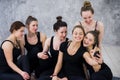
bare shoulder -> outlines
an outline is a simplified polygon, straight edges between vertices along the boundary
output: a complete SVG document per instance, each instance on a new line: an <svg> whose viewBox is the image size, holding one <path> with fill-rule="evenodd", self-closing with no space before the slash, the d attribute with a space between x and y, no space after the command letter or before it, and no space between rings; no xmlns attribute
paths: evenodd
<svg viewBox="0 0 120 80"><path fill-rule="evenodd" d="M5 41L2 45L3 50L4 49L7 49L8 50L13 48L13 43L9 41Z"/></svg>
<svg viewBox="0 0 120 80"><path fill-rule="evenodd" d="M42 42L44 42L45 41L47 37L44 33L40 32L40 37Z"/></svg>
<svg viewBox="0 0 120 80"><path fill-rule="evenodd" d="M46 35L44 33L40 32L40 36L42 37L46 37Z"/></svg>
<svg viewBox="0 0 120 80"><path fill-rule="evenodd" d="M50 38L47 38L45 42L46 45L50 45L51 40L51 36Z"/></svg>
<svg viewBox="0 0 120 80"><path fill-rule="evenodd" d="M46 42L48 42L50 43L51 41L51 37L49 38L48 39L47 37Z"/></svg>
<svg viewBox="0 0 120 80"><path fill-rule="evenodd" d="M104 26L102 22L100 21L98 21L97 25L99 26L97 28L99 29L97 30L104 31Z"/></svg>

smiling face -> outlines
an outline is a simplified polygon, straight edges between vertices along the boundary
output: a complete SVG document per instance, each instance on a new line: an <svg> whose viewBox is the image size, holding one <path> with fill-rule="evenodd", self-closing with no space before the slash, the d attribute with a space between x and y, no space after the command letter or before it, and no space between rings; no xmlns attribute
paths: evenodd
<svg viewBox="0 0 120 80"><path fill-rule="evenodd" d="M60 39L63 40L66 38L67 34L67 27L65 26L66 27L61 27L56 31L56 35L59 36Z"/></svg>
<svg viewBox="0 0 120 80"><path fill-rule="evenodd" d="M83 40L84 34L84 33L82 29L78 27L74 28L74 29L72 33L73 37L73 41L80 42Z"/></svg>
<svg viewBox="0 0 120 80"><path fill-rule="evenodd" d="M94 37L91 33L87 33L85 37L84 38L83 43L84 47L89 47L93 46L95 42Z"/></svg>
<svg viewBox="0 0 120 80"><path fill-rule="evenodd" d="M93 20L93 15L91 11L89 10L85 11L82 11L82 17L86 24L90 24Z"/></svg>
<svg viewBox="0 0 120 80"><path fill-rule="evenodd" d="M36 33L38 29L38 21L31 21L31 22L28 26L28 30L32 33Z"/></svg>

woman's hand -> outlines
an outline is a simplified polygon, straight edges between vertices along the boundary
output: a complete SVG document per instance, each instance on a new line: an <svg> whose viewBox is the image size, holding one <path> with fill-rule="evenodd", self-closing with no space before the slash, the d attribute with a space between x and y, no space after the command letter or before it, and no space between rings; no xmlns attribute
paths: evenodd
<svg viewBox="0 0 120 80"><path fill-rule="evenodd" d="M89 52L92 59L96 58L94 56L95 50L93 49L94 50L90 50L90 52Z"/></svg>
<svg viewBox="0 0 120 80"><path fill-rule="evenodd" d="M59 78L59 80L68 80L67 77L62 77L64 78Z"/></svg>
<svg viewBox="0 0 120 80"><path fill-rule="evenodd" d="M103 62L102 54L101 53L96 55L99 56L94 59L99 63L97 64L102 64ZM98 57L99 57L99 58L98 59Z"/></svg>
<svg viewBox="0 0 120 80"><path fill-rule="evenodd" d="M68 80L67 77L60 78L56 76L52 76L52 80Z"/></svg>
<svg viewBox="0 0 120 80"><path fill-rule="evenodd" d="M52 80L58 80L60 79L56 76L52 76Z"/></svg>
<svg viewBox="0 0 120 80"><path fill-rule="evenodd" d="M93 66L95 72L97 72L101 69L101 65L103 62L102 56L101 53L95 55L98 57L94 57L94 58L97 63L97 65L95 66Z"/></svg>
<svg viewBox="0 0 120 80"><path fill-rule="evenodd" d="M28 73L24 71L22 71L21 76L22 76L24 80L26 80L30 79L30 77Z"/></svg>
<svg viewBox="0 0 120 80"><path fill-rule="evenodd" d="M44 59L48 59L49 55L48 57L47 53L43 52L40 52L37 54L38 58Z"/></svg>

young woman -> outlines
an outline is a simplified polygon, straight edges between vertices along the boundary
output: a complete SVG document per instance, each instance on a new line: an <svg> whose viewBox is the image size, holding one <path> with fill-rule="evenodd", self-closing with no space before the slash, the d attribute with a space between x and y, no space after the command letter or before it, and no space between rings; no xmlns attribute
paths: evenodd
<svg viewBox="0 0 120 80"><path fill-rule="evenodd" d="M26 45L24 45L27 51L27 55L29 62L30 68L30 72L33 73L34 72L36 77L38 78L40 74L42 71L41 70L43 66L41 66L43 65L39 63L43 62L39 59L38 60L37 54L40 52L42 52L44 44L46 39L46 35L41 32L36 31L38 30L38 21L35 17L29 16L26 21L26 25L28 32L29 33L25 34L24 39L24 44Z"/></svg>
<svg viewBox="0 0 120 80"><path fill-rule="evenodd" d="M47 70L43 73L46 74L49 76L50 79L50 74L51 76L53 72L56 64L57 63L58 55L61 43L67 41L68 39L67 37L66 39L67 31L67 23L63 21L62 22L62 17L60 16L57 17L57 22L53 25L53 29L55 33L55 35L50 38L49 38L46 40L44 48L42 52L40 53L38 53L38 57L44 60L49 59L49 63L47 65L49 70ZM47 80L45 78L43 79L42 75L39 79L40 80ZM50 51L50 53L47 52Z"/></svg>
<svg viewBox="0 0 120 80"><path fill-rule="evenodd" d="M15 21L11 26L10 31L11 33L8 38L4 41L3 42L1 46L2 50L3 50L4 54L3 56L0 56L3 60L1 61L3 61L1 65L0 63L0 80L28 80L30 77L28 73L29 72L29 68L28 65L27 60L23 52L24 46L21 40L22 40L22 38L24 34L24 30L25 26L22 22L18 21ZM4 57L6 58L3 58Z"/></svg>
<svg viewBox="0 0 120 80"><path fill-rule="evenodd" d="M95 46L97 45L98 47L98 38L99 32L97 31L90 31L88 32L87 32L84 38L83 43L84 47L88 48L87 49L87 50L83 55L84 58L87 64L88 69L90 73L90 80L112 80L112 73L109 67L103 62L102 55L100 49L96 48ZM97 52L98 50L98 54Z"/></svg>
<svg viewBox="0 0 120 80"><path fill-rule="evenodd" d="M76 25L82 25L84 28L86 34L88 31L94 31L98 30L100 32L99 37L99 43L98 47L101 48L102 39L103 39L104 30L103 23L94 19L94 10L90 2L89 1L85 1L82 8L81 7L80 15L82 16L83 20L76 23Z"/></svg>
<svg viewBox="0 0 120 80"><path fill-rule="evenodd" d="M63 66L64 73L64 76L66 76L68 80L84 80L84 75L85 77L82 64L83 62L83 57L82 59L83 54L86 50L83 46L82 41L85 33L83 27L79 25L78 25L74 27L72 31L72 41L68 41L61 44L59 54L58 59L54 72L52 76L52 80L59 80L58 75L58 74L60 71Z"/></svg>

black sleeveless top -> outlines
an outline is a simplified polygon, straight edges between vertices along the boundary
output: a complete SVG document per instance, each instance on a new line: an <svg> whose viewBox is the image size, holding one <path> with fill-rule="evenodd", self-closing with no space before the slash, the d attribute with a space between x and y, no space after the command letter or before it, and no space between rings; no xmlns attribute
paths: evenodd
<svg viewBox="0 0 120 80"><path fill-rule="evenodd" d="M97 31L97 27L98 21L96 21L95 28L95 30L93 31ZM82 24L79 20L79 22L82 27ZM84 26L83 25L83 27L84 27Z"/></svg>
<svg viewBox="0 0 120 80"><path fill-rule="evenodd" d="M1 53L0 52L1 56L0 57L2 60L1 59L2 63L0 62L1 63L0 66L0 73L3 72L1 73L8 72L13 72L13 70L8 66L4 53L5 52ZM21 48L17 48L15 47L13 42L9 40L6 40L2 42L0 49L3 50L1 47L2 47L2 45L5 41L9 41L13 46L13 51L12 49L13 55L12 54L13 57L13 63L17 65L18 59L18 58L21 54L22 50L21 52Z"/></svg>
<svg viewBox="0 0 120 80"><path fill-rule="evenodd" d="M54 68L57 62L59 50L54 50L53 45L53 40L54 36L52 36L50 44L50 51L51 57L52 55L51 61L53 65L52 64L53 68ZM68 38L66 38L66 41L68 41Z"/></svg>
<svg viewBox="0 0 120 80"><path fill-rule="evenodd" d="M84 48L82 43L82 45L81 45L74 55L69 55L68 51L67 50L69 46L69 41L62 43L60 47L60 51L63 52L63 68L66 74L66 76L77 76L84 77L83 65L82 65L84 60L82 56L83 56L83 55L86 50L85 46Z"/></svg>
<svg viewBox="0 0 120 80"><path fill-rule="evenodd" d="M38 52L42 52L43 48L42 46L42 42L40 40L40 34L41 33L37 32L37 36L38 42L34 45L30 44L27 39L27 35L25 33L25 46L23 47L25 47L27 51L27 55L30 59L34 59L33 60L37 58L37 54Z"/></svg>

